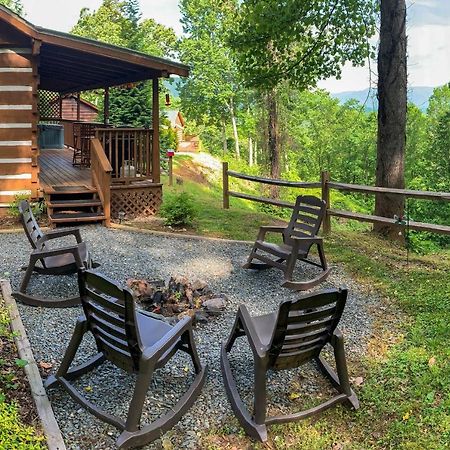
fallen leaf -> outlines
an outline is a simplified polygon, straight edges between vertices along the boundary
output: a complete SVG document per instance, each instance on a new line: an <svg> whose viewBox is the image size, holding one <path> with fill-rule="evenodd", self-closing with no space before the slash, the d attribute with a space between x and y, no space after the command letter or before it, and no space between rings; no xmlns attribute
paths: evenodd
<svg viewBox="0 0 450 450"><path fill-rule="evenodd" d="M333 443L332 447L330 448L333 450L343 450L344 447L342 443Z"/></svg>
<svg viewBox="0 0 450 450"><path fill-rule="evenodd" d="M436 359L434 356L430 358L428 362L429 367L433 367L436 363Z"/></svg>
<svg viewBox="0 0 450 450"><path fill-rule="evenodd" d="M357 386L361 386L364 382L364 381L363 377L356 377L354 380L354 385Z"/></svg>
<svg viewBox="0 0 450 450"><path fill-rule="evenodd" d="M94 389L90 386L87 386L83 389L87 392L90 392Z"/></svg>
<svg viewBox="0 0 450 450"><path fill-rule="evenodd" d="M403 415L403 421L407 421L410 417L410 413L408 411L407 413Z"/></svg>
<svg viewBox="0 0 450 450"><path fill-rule="evenodd" d="M300 394L298 393L294 392L289 395L290 400L295 400L299 398L300 398Z"/></svg>
<svg viewBox="0 0 450 450"><path fill-rule="evenodd" d="M40 361L39 364L39 365L42 369L47 370L51 369L53 366L52 364L44 361Z"/></svg>
<svg viewBox="0 0 450 450"><path fill-rule="evenodd" d="M173 450L173 445L169 438L166 438L162 440L162 446L163 450Z"/></svg>

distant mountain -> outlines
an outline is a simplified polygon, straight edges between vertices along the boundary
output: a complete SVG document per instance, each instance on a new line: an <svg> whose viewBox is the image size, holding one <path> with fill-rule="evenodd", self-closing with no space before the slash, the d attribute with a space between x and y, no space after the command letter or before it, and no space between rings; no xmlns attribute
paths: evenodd
<svg viewBox="0 0 450 450"><path fill-rule="evenodd" d="M349 100L354 99L361 103L366 102L366 109L372 111L377 110L378 106L376 95L376 89L371 88L369 93L369 89L358 91L349 91L338 93L332 93L331 96L338 99L342 104ZM421 86L419 87L408 87L408 100L423 111L427 110L429 99L433 93L434 87Z"/></svg>

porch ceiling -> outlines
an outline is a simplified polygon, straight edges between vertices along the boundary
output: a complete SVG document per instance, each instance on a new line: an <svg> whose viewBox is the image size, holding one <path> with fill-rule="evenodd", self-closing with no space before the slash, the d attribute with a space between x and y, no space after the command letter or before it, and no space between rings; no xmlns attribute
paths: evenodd
<svg viewBox="0 0 450 450"><path fill-rule="evenodd" d="M2 21L32 39L33 51L40 56L39 68L40 82L39 88L64 93L107 87L155 78L166 77L172 74L182 76L188 76L190 68L180 63L92 40L69 34L43 28L34 25L15 14L5 7L0 5L0 26Z"/></svg>

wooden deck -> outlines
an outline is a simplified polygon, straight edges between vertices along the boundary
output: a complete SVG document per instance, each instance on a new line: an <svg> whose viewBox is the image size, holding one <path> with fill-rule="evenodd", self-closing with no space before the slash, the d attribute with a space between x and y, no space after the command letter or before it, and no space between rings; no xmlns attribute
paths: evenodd
<svg viewBox="0 0 450 450"><path fill-rule="evenodd" d="M40 188L43 193L49 192L52 186L84 186L92 187L91 173L91 169L82 169L72 166L72 159L73 151L68 149L41 149L39 157L39 165L40 171L39 176L40 184Z"/></svg>

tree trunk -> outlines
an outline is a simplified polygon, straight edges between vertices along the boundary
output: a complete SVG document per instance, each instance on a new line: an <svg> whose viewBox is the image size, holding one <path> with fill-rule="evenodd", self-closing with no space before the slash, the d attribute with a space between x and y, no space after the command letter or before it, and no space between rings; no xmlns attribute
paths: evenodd
<svg viewBox="0 0 450 450"><path fill-rule="evenodd" d="M270 166L270 175L272 179L280 179L280 148L279 135L278 112L277 97L276 90L272 89L267 95L268 126L268 142ZM270 193L272 198L279 198L279 190L278 186L271 186Z"/></svg>
<svg viewBox="0 0 450 450"><path fill-rule="evenodd" d="M222 135L223 151L223 155L226 155L228 150L227 143L226 131L226 127L225 120L222 120Z"/></svg>
<svg viewBox="0 0 450 450"><path fill-rule="evenodd" d="M381 18L380 41L378 60L378 98L379 102L378 116L377 155L376 185L381 187L400 188L405 188L404 173L404 158L406 139L407 76L406 51L407 47L406 30L406 7L405 0L381 0ZM375 215L393 218L394 215L403 215L404 207L404 200L402 196L386 194L376 194ZM390 237L400 238L398 232L395 228L379 224L375 224L374 230Z"/></svg>
<svg viewBox="0 0 450 450"><path fill-rule="evenodd" d="M248 140L249 150L249 166L252 167L253 165L253 142L252 137L249 136Z"/></svg>
<svg viewBox="0 0 450 450"><path fill-rule="evenodd" d="M229 107L231 117L233 133L235 144L235 151L237 159L240 159L240 154L239 139L236 120L233 101L231 98L230 102Z"/></svg>
<svg viewBox="0 0 450 450"><path fill-rule="evenodd" d="M254 165L258 165L258 153L257 140L255 140L253 151L253 153Z"/></svg>

